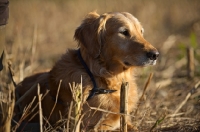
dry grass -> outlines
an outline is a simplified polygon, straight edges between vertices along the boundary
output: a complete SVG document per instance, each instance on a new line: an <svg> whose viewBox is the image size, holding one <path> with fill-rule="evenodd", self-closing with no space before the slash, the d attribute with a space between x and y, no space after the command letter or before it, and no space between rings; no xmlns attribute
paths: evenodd
<svg viewBox="0 0 200 132"><path fill-rule="evenodd" d="M100 1L85 0L87 1L76 0L72 1L57 0L59 1L47 0L42 1L36 0L10 0L10 16L9 23L6 28L6 51L7 59L11 62L14 74L14 79L17 83L25 77L38 71L50 69L59 56L64 53L67 48L76 48L76 44L73 39L73 35L74 31L86 14L91 11L96 10L100 13L112 11L127 11L135 15L141 22L144 27L146 39L158 48L161 54L158 63L155 67L140 69L138 73L138 84L143 99L140 103L136 117L133 118L135 124L140 131L185 131L189 132L194 131L200 131L200 92L199 87L192 91L194 87L200 79L200 45L200 18L199 14L200 10L200 1L196 0L189 1L185 0L175 0L161 1L157 0L143 1L136 1L132 0L122 1L123 0L109 1L104 0ZM192 31L196 36L197 47L195 49L195 76L192 80L187 78L187 71L186 54L182 47L192 46L190 35ZM67 130L66 126L62 125L70 119L64 119L53 126L47 123L43 131L63 130ZM154 75L150 81L148 86L143 95L142 94L143 87L148 76L152 71ZM28 105L24 117L31 112ZM190 93L190 97L186 96ZM3 80L1 83L6 83ZM183 105L180 107L181 102Z"/></svg>

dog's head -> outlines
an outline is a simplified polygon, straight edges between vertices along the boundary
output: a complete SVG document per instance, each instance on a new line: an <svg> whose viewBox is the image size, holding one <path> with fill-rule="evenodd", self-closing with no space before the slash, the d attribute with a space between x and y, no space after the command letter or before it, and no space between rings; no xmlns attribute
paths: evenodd
<svg viewBox="0 0 200 132"><path fill-rule="evenodd" d="M155 48L148 42L144 39L143 34L144 31L139 21L134 16L129 13L125 12L107 13L100 15L99 16L96 12L92 12L87 15L80 26L76 29L74 37L78 41L81 48L85 48L90 56L95 57L93 58L100 56L108 63L118 64L124 67L128 68L132 66L140 66L155 65L157 58L159 54L156 48Z"/></svg>

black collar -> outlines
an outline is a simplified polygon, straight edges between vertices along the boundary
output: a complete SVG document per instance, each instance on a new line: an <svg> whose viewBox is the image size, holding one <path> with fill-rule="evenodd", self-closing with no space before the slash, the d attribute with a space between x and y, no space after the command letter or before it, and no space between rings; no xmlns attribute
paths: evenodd
<svg viewBox="0 0 200 132"><path fill-rule="evenodd" d="M101 94L113 93L114 92L118 90L110 90L106 89L98 88L94 77L87 65L83 59L81 55L80 49L78 49L78 57L85 69L87 73L90 77L93 84L93 88L90 93L87 99L87 100L91 99L94 95Z"/></svg>

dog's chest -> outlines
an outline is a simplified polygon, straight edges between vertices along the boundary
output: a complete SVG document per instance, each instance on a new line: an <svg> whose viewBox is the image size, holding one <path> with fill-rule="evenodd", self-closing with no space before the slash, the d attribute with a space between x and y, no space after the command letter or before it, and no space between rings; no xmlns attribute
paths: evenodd
<svg viewBox="0 0 200 132"><path fill-rule="evenodd" d="M99 88L101 88L111 90L116 90L116 92L103 94L101 95L96 95L98 96L98 100L100 100L100 102L105 101L103 102L107 102L103 104L108 104L112 106L115 105L117 107L119 107L120 101L120 94L121 86L123 81L129 83L129 87L128 94L130 108L135 107L132 105L135 105L138 99L137 87L135 81L132 77L125 75L121 76L117 76L112 78L104 79L100 78L97 80L97 84Z"/></svg>

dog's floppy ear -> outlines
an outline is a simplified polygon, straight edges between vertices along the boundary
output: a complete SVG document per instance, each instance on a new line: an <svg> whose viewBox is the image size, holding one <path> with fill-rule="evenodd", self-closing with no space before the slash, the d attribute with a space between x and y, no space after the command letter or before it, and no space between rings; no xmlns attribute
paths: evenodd
<svg viewBox="0 0 200 132"><path fill-rule="evenodd" d="M105 25L106 21L105 19L105 15L100 16L100 15L95 12L90 12L83 21L81 25L76 29L74 37L78 42L80 47L84 47L92 57L98 57L101 51L101 47L103 42L103 36L105 29Z"/></svg>

